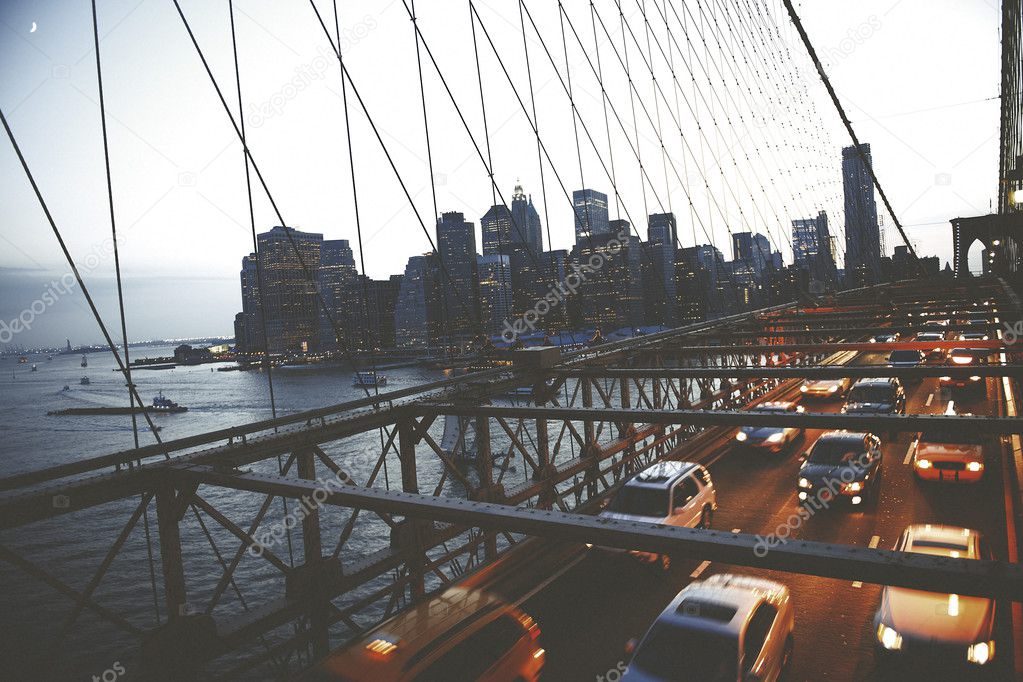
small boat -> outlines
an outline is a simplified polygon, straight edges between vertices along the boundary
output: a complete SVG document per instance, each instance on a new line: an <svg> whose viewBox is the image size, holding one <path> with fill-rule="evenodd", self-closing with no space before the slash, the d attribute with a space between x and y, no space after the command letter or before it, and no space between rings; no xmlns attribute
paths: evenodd
<svg viewBox="0 0 1023 682"><path fill-rule="evenodd" d="M35 364L34 363L31 367L30 371L33 372L39 371L37 369L37 365Z"/></svg>
<svg viewBox="0 0 1023 682"><path fill-rule="evenodd" d="M28 360L27 356L19 356L18 361L19 364L25 364L29 361Z"/></svg>
<svg viewBox="0 0 1023 682"><path fill-rule="evenodd" d="M167 398L160 392L153 400L152 406L146 409L150 412L167 413L178 413L187 411L189 409Z"/></svg>
<svg viewBox="0 0 1023 682"><path fill-rule="evenodd" d="M88 366L87 358L84 354L82 355L81 366L84 368Z"/></svg>
<svg viewBox="0 0 1023 682"><path fill-rule="evenodd" d="M378 373L374 371L358 371L353 374L353 381L352 385L355 387L370 387L385 386L387 383L387 376Z"/></svg>
<svg viewBox="0 0 1023 682"><path fill-rule="evenodd" d="M70 386L65 384L62 390L65 392L71 391L70 390Z"/></svg>
<svg viewBox="0 0 1023 682"><path fill-rule="evenodd" d="M82 376L80 380L80 385L90 385L90 380L88 376Z"/></svg>

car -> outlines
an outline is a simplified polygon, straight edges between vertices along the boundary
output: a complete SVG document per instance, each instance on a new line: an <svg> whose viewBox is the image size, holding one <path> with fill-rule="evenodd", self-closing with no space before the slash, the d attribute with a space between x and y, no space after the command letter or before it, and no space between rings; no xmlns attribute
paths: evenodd
<svg viewBox="0 0 1023 682"><path fill-rule="evenodd" d="M966 348L955 348L950 351L947 363L949 367L974 367L988 364L988 357L986 352L981 352ZM939 380L940 386L944 388L963 390L970 390L986 393L986 382L983 376L978 374L967 376L941 376Z"/></svg>
<svg viewBox="0 0 1023 682"><path fill-rule="evenodd" d="M545 661L545 650L537 644L541 629L531 617L492 594L474 589L453 587L434 598L420 602L387 621L363 637L331 654L300 678L304 682L342 680L346 682L471 681L538 680Z"/></svg>
<svg viewBox="0 0 1023 682"><path fill-rule="evenodd" d="M904 414L906 407L905 391L902 382L896 377L888 378L866 378L856 381L849 393L841 410L843 413L856 414Z"/></svg>
<svg viewBox="0 0 1023 682"><path fill-rule="evenodd" d="M895 587L884 587L880 606L874 617L875 644L882 663L893 663L896 658L916 667L921 664L941 671L941 679L962 679L962 671L987 667L995 656L994 628L995 618L995 603L989 599ZM945 525L922 524L908 526L893 549L941 557L975 559L992 559L991 552L979 531Z"/></svg>
<svg viewBox="0 0 1023 682"><path fill-rule="evenodd" d="M797 498L799 504L826 507L833 502L843 502L857 507L867 502L876 503L879 498L882 473L882 454L880 438L868 432L830 431L821 435L811 449L801 459L802 463L797 476Z"/></svg>
<svg viewBox="0 0 1023 682"><path fill-rule="evenodd" d="M989 340L990 336L986 333L980 332L965 332L959 335L959 339L963 341L984 341Z"/></svg>
<svg viewBox="0 0 1023 682"><path fill-rule="evenodd" d="M977 313L971 313L965 323L970 326L986 326L990 325L990 320L988 314L979 312Z"/></svg>
<svg viewBox="0 0 1023 682"><path fill-rule="evenodd" d="M898 341L901 337L900 332L894 332L892 333L884 333L873 336L869 340L870 343L893 343Z"/></svg>
<svg viewBox="0 0 1023 682"><path fill-rule="evenodd" d="M941 332L922 332L917 335L915 340L919 342L936 343L945 341L945 335ZM928 358L940 360L944 359L945 351L941 346L928 350L926 354Z"/></svg>
<svg viewBox="0 0 1023 682"><path fill-rule="evenodd" d="M914 471L919 480L944 482L973 483L978 482L983 476L985 467L984 450L985 438L982 434L948 426L929 429L922 432L915 442L912 461Z"/></svg>
<svg viewBox="0 0 1023 682"><path fill-rule="evenodd" d="M895 368L910 368L920 366L924 361L924 355L920 350L902 349L898 349L891 351L888 357L888 366Z"/></svg>
<svg viewBox="0 0 1023 682"><path fill-rule="evenodd" d="M924 327L934 327L942 329L949 325L949 319L931 319L924 322Z"/></svg>
<svg viewBox="0 0 1023 682"><path fill-rule="evenodd" d="M777 681L790 661L794 646L794 604L787 586L774 581L741 575L717 574L688 585L668 604L638 643L631 641L626 647L633 655L621 679L631 682L649 682L665 680L702 682Z"/></svg>
<svg viewBox="0 0 1023 682"><path fill-rule="evenodd" d="M626 481L603 510L598 514L598 518L622 521L637 521L687 527L710 528L717 505L715 489L709 471L698 463L679 461L666 461L653 464ZM666 571L670 566L670 556L629 550L628 554L647 562L658 562ZM598 547L602 551L609 553L622 553L626 551L614 548Z"/></svg>
<svg viewBox="0 0 1023 682"><path fill-rule="evenodd" d="M839 379L829 379L805 380L800 387L800 391L806 398L832 399L845 397L852 385L852 378L841 378Z"/></svg>
<svg viewBox="0 0 1023 682"><path fill-rule="evenodd" d="M804 429L796 427L760 426L745 426L740 428L735 437L737 443L748 448L776 453L782 452L804 435ZM752 411L759 413L790 414L803 412L804 408L796 403L789 401L768 401L756 405Z"/></svg>

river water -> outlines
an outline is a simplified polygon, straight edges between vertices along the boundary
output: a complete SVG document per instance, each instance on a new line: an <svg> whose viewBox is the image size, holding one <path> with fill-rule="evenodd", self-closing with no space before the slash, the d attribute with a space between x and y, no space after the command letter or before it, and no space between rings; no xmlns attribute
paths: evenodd
<svg viewBox="0 0 1023 682"><path fill-rule="evenodd" d="M91 353L83 370L80 355L30 356L28 364L18 364L15 358L0 358L0 476L61 464L132 447L131 416L47 416L47 411L71 407L126 405L127 393L110 354ZM0 679L94 679L131 678L133 638L85 609L58 645L55 639L74 603L44 583L5 562L0 562L3 603L0 612L0 653L4 661ZM190 409L184 414L154 416L164 441L270 417L266 374L258 371L211 372L218 364L163 370L136 370L132 376L147 404L158 391ZM107 504L0 534L0 542L78 591L83 590L140 500L136 498ZM156 621L144 524L140 521L94 594L95 601L142 629L152 628ZM317 365L275 369L274 380L279 415L362 398L365 391L351 386L351 370L339 367ZM221 572L218 559L191 510L181 523L189 608L204 611ZM282 595L283 581L278 570L262 559L245 555L235 574L240 596L229 588L214 613L220 620L256 606ZM379 432L374 431L324 448L359 483L365 482L380 450ZM199 494L237 524L247 528L263 500L261 495L203 487ZM387 526L364 513L340 558L352 562L388 544ZM444 372L414 367L387 370L389 391L444 378ZM208 516L201 517L226 561L237 551L238 541ZM332 509L323 513L324 552L331 551L348 512ZM438 460L421 449L418 453L421 489L431 491L441 475ZM291 546L283 539L271 550L286 563L302 556L297 534ZM400 488L400 473L393 456L388 470L375 485ZM149 513L158 589L162 586L153 504ZM133 349L133 357L159 357L173 354L170 346ZM279 524L285 515L278 500L261 529ZM251 466L252 470L276 474L277 460ZM143 444L153 442L140 418ZM431 432L439 443L443 424L435 424ZM251 671L245 679L264 679L268 675ZM447 483L445 493L458 494L457 484ZM167 618L161 596L159 600L160 618ZM521 470L505 482L520 482ZM79 384L82 376L89 376L90 385ZM259 643L243 653L259 652Z"/></svg>

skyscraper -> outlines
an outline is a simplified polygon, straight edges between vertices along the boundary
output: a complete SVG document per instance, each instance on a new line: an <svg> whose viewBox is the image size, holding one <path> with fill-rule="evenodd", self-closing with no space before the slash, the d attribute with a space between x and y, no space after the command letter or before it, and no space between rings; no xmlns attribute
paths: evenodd
<svg viewBox="0 0 1023 682"><path fill-rule="evenodd" d="M354 322L353 315L361 305L360 291L357 286L358 274L349 240L326 240L322 241L320 261L317 276L320 293L329 314L320 314L321 344L320 349L324 351L340 351L351 350L358 342L362 331ZM331 319L338 325L338 330L334 329Z"/></svg>
<svg viewBox="0 0 1023 682"><path fill-rule="evenodd" d="M423 255L411 257L408 261L395 306L395 326L396 346L403 348L426 348L438 342L442 338L441 321L442 296L439 280L439 270L436 255L431 252Z"/></svg>
<svg viewBox="0 0 1023 682"><path fill-rule="evenodd" d="M437 222L437 245L441 263L447 274L440 272L443 304L442 311L445 337L467 339L478 331L478 289L475 233L473 223L464 220L463 214L459 212L445 212Z"/></svg>
<svg viewBox="0 0 1023 682"><path fill-rule="evenodd" d="M765 236L759 233L743 232L733 233L733 257L735 262L741 265L742 270L750 272L755 280L759 281L767 265L771 263L771 249L769 241Z"/></svg>
<svg viewBox="0 0 1023 682"><path fill-rule="evenodd" d="M833 282L836 276L836 268L826 211L820 211L816 218L796 219L792 221L792 240L794 263L797 267L808 272L811 279L826 283Z"/></svg>
<svg viewBox="0 0 1023 682"><path fill-rule="evenodd" d="M513 215L506 205L493 205L481 219L483 255L509 255L513 243L520 241L517 237Z"/></svg>
<svg viewBox="0 0 1023 682"><path fill-rule="evenodd" d="M317 278L323 241L323 234L301 232L290 227L278 226L257 236L257 241L263 285L262 297L266 318L268 352L272 354L318 352L320 344L320 309L317 293Z"/></svg>
<svg viewBox="0 0 1023 682"><path fill-rule="evenodd" d="M504 320L509 317L511 309L511 268L509 256L498 254L477 256L480 299L480 311L483 330L490 335L500 333L504 327Z"/></svg>
<svg viewBox="0 0 1023 682"><path fill-rule="evenodd" d="M573 201L575 216L575 232L577 245L588 237L607 234L609 230L609 219L607 195L598 191L590 189L582 189L573 192Z"/></svg>
<svg viewBox="0 0 1023 682"><path fill-rule="evenodd" d="M675 266L677 231L676 219L673 213L650 214L648 225L648 243L644 245L643 268L643 284L647 323L674 326L676 322L678 303L677 275Z"/></svg>
<svg viewBox="0 0 1023 682"><path fill-rule="evenodd" d="M514 223L522 232L523 240L528 248L538 255L543 251L542 228L538 213L530 198L526 196L521 185L516 183L512 197L511 208Z"/></svg>
<svg viewBox="0 0 1023 682"><path fill-rule="evenodd" d="M842 149L842 163L844 196L846 252L845 257L845 270L847 279L854 285L864 285L878 282L880 273L880 239L873 183L868 164L872 164L870 144L861 144L858 151L853 145Z"/></svg>

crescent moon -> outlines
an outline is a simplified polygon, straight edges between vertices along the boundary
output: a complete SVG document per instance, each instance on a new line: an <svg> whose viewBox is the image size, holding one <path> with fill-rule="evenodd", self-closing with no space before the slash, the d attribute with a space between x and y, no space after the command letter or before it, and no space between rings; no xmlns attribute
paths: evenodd
<svg viewBox="0 0 1023 682"><path fill-rule="evenodd" d="M36 22L32 22L32 27L31 25L30 33L32 33L36 32L37 28L37 24Z"/></svg>

